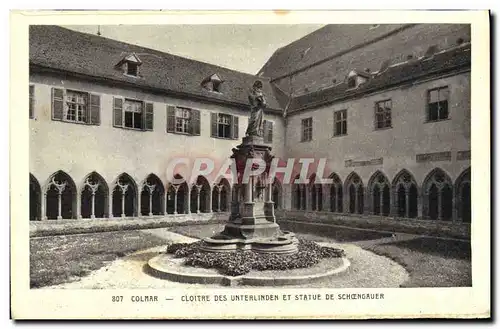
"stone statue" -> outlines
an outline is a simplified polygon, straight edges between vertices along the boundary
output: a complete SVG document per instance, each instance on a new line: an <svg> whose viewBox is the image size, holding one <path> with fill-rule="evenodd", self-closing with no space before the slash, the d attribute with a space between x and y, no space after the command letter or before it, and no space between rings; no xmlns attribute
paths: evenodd
<svg viewBox="0 0 500 329"><path fill-rule="evenodd" d="M267 104L262 90L263 85L261 81L256 81L253 85L248 97L250 105L251 112L246 132L246 136L256 136L263 137L263 111Z"/></svg>

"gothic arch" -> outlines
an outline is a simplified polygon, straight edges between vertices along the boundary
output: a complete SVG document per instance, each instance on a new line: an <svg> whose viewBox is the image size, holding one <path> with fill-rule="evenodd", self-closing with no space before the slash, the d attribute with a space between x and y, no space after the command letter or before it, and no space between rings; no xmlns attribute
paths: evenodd
<svg viewBox="0 0 500 329"><path fill-rule="evenodd" d="M231 193L231 187L229 181L225 177L220 177L212 187L212 212L226 212L230 211Z"/></svg>
<svg viewBox="0 0 500 329"><path fill-rule="evenodd" d="M30 173L29 176L29 191L30 217L29 216L30 221L35 220L41 220L41 188L39 183L35 176Z"/></svg>
<svg viewBox="0 0 500 329"><path fill-rule="evenodd" d="M470 167L463 171L455 181L455 196L456 212L458 220L467 223L471 223L471 171Z"/></svg>
<svg viewBox="0 0 500 329"><path fill-rule="evenodd" d="M274 178L272 186L272 200L274 203L274 207L275 209L279 209L283 208L282 203L283 192L282 191L282 186L280 182L277 178Z"/></svg>
<svg viewBox="0 0 500 329"><path fill-rule="evenodd" d="M316 182L316 174L314 173L310 175L309 180L309 186L311 205L311 210L316 211L322 211L323 209L323 185Z"/></svg>
<svg viewBox="0 0 500 329"><path fill-rule="evenodd" d="M337 174L333 173L328 177L333 180L332 181L329 188L330 206L330 210L331 212L342 213L343 211L343 185L341 180Z"/></svg>
<svg viewBox="0 0 500 329"><path fill-rule="evenodd" d="M188 213L190 197L189 199L189 187L186 180L179 174L177 174L173 177L180 182L175 184L171 183L168 184L167 195L167 214L181 214Z"/></svg>
<svg viewBox="0 0 500 329"><path fill-rule="evenodd" d="M453 204L453 184L448 174L440 168L434 168L426 177L422 185L423 203L423 214L425 219L440 220L452 220Z"/></svg>
<svg viewBox="0 0 500 329"><path fill-rule="evenodd" d="M94 171L86 175L80 187L79 195L81 202L81 218L103 218L109 216L109 189L105 179L97 172Z"/></svg>
<svg viewBox="0 0 500 329"><path fill-rule="evenodd" d="M418 217L418 199L419 197L418 186L414 177L408 170L402 169L394 178L392 183L393 207L393 213L399 217L414 218Z"/></svg>
<svg viewBox="0 0 500 329"><path fill-rule="evenodd" d="M63 171L60 170L50 176L44 187L44 193L46 193L46 217L49 219L75 219L77 216L77 190L74 182L70 175Z"/></svg>
<svg viewBox="0 0 500 329"><path fill-rule="evenodd" d="M190 192L190 208L191 212L196 213L205 213L210 212L210 205L211 189L210 185L208 181L204 176L200 175L196 179L191 187Z"/></svg>
<svg viewBox="0 0 500 329"><path fill-rule="evenodd" d="M378 169L370 178L368 184L368 191L369 201L371 213L375 215L388 216L390 215L391 198L390 194L391 186L385 174Z"/></svg>
<svg viewBox="0 0 500 329"><path fill-rule="evenodd" d="M141 216L147 216L160 215L164 214L165 190L164 185L160 178L156 174L151 173L145 178L141 184Z"/></svg>
<svg viewBox="0 0 500 329"><path fill-rule="evenodd" d="M113 217L133 217L138 215L138 189L137 185L135 181L130 175L126 173L121 173L113 183L112 202L112 213Z"/></svg>
<svg viewBox="0 0 500 329"><path fill-rule="evenodd" d="M296 181L300 181L300 174L297 174L292 182L293 202L293 208L297 210L306 210L307 192L306 184L302 183L303 182L297 183L296 182Z"/></svg>
<svg viewBox="0 0 500 329"><path fill-rule="evenodd" d="M364 199L365 189L362 180L358 174L354 172L351 172L346 179L344 185L344 191L347 207L349 213L353 213L364 214Z"/></svg>

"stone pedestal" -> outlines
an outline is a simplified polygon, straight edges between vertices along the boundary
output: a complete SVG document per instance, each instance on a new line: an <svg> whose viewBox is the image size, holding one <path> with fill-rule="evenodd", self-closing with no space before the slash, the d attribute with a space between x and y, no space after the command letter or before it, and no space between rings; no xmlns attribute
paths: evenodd
<svg viewBox="0 0 500 329"><path fill-rule="evenodd" d="M240 249L266 253L280 253L284 254L297 252L297 241L293 233L281 231L274 214L274 203L271 199L272 191L272 183L267 178L267 171L273 158L270 147L264 143L262 137L252 136L243 137L243 142L234 149L231 157L234 158L237 166L238 180L235 185L235 192L232 203L230 217L223 231L213 237L204 239L202 249L206 251L217 252L228 252ZM258 176L251 176L248 182L243 182L247 159L263 159L266 164L266 171Z"/></svg>

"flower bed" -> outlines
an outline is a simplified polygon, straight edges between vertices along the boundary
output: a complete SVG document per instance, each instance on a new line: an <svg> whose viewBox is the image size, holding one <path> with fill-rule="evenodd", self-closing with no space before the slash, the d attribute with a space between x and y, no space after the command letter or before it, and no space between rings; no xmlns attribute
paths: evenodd
<svg viewBox="0 0 500 329"><path fill-rule="evenodd" d="M310 267L315 265L325 258L330 258L343 257L345 254L343 250L329 247L323 247L311 241L299 239L298 248L298 252L290 255L270 254L260 254L253 251L239 251L223 253L215 253L203 251L199 248L202 242L173 244L169 245L166 252L177 258L186 258L184 264L188 266L218 269L221 274L233 276L243 275L253 270L259 271L272 270L286 270Z"/></svg>

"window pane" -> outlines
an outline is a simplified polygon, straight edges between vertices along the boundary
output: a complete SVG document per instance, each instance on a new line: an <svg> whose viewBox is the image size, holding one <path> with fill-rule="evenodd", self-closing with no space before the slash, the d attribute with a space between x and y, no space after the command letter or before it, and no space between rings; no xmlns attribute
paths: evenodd
<svg viewBox="0 0 500 329"><path fill-rule="evenodd" d="M66 97L66 110L67 108L66 120L80 122L86 122L87 102L87 94L68 90Z"/></svg>
<svg viewBox="0 0 500 329"><path fill-rule="evenodd" d="M428 112L429 110L428 116L428 120L431 121L438 120L438 103L433 103L428 105Z"/></svg>
<svg viewBox="0 0 500 329"><path fill-rule="evenodd" d="M339 135L341 134L342 124L340 121L338 122L336 122L335 127L335 135Z"/></svg>
<svg viewBox="0 0 500 329"><path fill-rule="evenodd" d="M129 112L125 112L125 127L133 128L133 113Z"/></svg>
<svg viewBox="0 0 500 329"><path fill-rule="evenodd" d="M142 113L140 113L134 112L134 128L141 129L142 129Z"/></svg>
<svg viewBox="0 0 500 329"><path fill-rule="evenodd" d="M125 111L133 112L138 113L142 113L142 102L140 101L125 100Z"/></svg>
<svg viewBox="0 0 500 329"><path fill-rule="evenodd" d="M431 90L433 91L429 91L429 101L430 103L434 103L438 101L439 97L438 94L438 90Z"/></svg>
<svg viewBox="0 0 500 329"><path fill-rule="evenodd" d="M378 102L380 103L377 103L377 112L380 113L384 111L384 104L382 102Z"/></svg>
<svg viewBox="0 0 500 329"><path fill-rule="evenodd" d="M443 119L443 120L448 118L448 102L446 101L442 101L438 103L439 107L439 119Z"/></svg>
<svg viewBox="0 0 500 329"><path fill-rule="evenodd" d="M347 134L347 121L343 121L342 124L342 134Z"/></svg>
<svg viewBox="0 0 500 329"><path fill-rule="evenodd" d="M443 101L448 100L449 95L449 91L447 87L445 88L443 88L439 89L439 101Z"/></svg>

